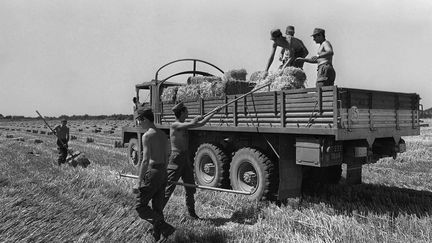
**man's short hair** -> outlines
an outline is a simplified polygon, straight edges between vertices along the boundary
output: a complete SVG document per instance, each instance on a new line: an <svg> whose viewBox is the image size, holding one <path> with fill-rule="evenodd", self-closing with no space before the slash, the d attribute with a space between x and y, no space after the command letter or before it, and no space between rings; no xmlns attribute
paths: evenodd
<svg viewBox="0 0 432 243"><path fill-rule="evenodd" d="M182 112L183 112L187 109L183 102L181 102L179 103L172 108L172 112L173 111L175 116L177 119L180 118Z"/></svg>
<svg viewBox="0 0 432 243"><path fill-rule="evenodd" d="M154 115L152 109L147 107L139 107L135 112L134 117L135 115L135 119L142 120L145 118L152 122L154 122Z"/></svg>
<svg viewBox="0 0 432 243"><path fill-rule="evenodd" d="M280 29L273 29L273 31L272 29L270 33L271 37L271 40L275 40L277 38L282 36L282 31L281 33Z"/></svg>

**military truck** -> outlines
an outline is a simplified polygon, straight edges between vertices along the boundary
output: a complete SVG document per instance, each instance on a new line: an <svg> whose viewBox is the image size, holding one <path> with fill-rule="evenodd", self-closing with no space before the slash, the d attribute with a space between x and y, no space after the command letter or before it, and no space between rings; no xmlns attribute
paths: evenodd
<svg viewBox="0 0 432 243"><path fill-rule="evenodd" d="M206 126L189 130L190 142L189 147L197 184L207 186L250 192L250 199L282 199L299 196L303 184L314 183L343 183L356 184L361 183L362 165L375 162L384 157L396 157L398 153L404 152L406 148L403 136L420 135L419 106L420 98L418 94L347 88L335 86L328 86L319 88L310 88L252 93L248 95L227 95L223 98L201 99L194 101L184 102L188 109L190 119L198 115L204 115L222 105L229 103L209 120ZM195 59L179 59L166 64L158 69L153 80L135 85L137 102L148 103L155 113L155 124L169 135L169 125L175 121L175 117L171 109L175 104L162 102L160 96L165 88L174 85L186 85L186 83L168 81L173 77L184 75L218 76L224 73L220 68L206 61ZM141 136L145 131L136 126L122 127L123 142L128 144L128 161L137 166L142 158ZM191 70L175 73L164 78L159 77L160 72L170 66L181 62L193 64ZM197 65L214 71L199 71ZM142 92L146 92L148 98L142 101Z"/></svg>

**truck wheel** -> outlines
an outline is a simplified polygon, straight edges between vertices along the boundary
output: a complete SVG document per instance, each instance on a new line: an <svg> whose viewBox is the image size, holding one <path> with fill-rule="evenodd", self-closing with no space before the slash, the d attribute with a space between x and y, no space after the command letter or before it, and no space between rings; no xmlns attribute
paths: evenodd
<svg viewBox="0 0 432 243"><path fill-rule="evenodd" d="M224 153L222 149L214 144L204 143L199 146L195 155L194 160L194 164L195 174L196 180L199 185L215 187L226 187L229 183L229 179L228 175L229 171L229 161L228 156Z"/></svg>
<svg viewBox="0 0 432 243"><path fill-rule="evenodd" d="M132 138L129 140L128 149L128 153L127 151L128 159L129 163L135 166L138 166L139 164L139 157L138 150L139 152L138 145L138 141L136 138Z"/></svg>
<svg viewBox="0 0 432 243"><path fill-rule="evenodd" d="M269 158L258 150L251 148L242 148L235 153L231 162L230 175L231 185L233 189L253 193L248 197L252 200L264 200L268 198L270 190L271 178L274 177L273 164Z"/></svg>

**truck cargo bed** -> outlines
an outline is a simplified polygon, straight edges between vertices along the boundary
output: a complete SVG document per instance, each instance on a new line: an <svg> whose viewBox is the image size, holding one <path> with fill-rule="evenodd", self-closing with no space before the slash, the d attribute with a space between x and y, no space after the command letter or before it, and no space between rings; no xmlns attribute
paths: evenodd
<svg viewBox="0 0 432 243"><path fill-rule="evenodd" d="M209 122L203 127L195 129L202 130L209 130L251 132L304 134L329 135L334 135L336 140L342 140L398 136L419 135L419 95L412 93L402 93L344 88L329 86L319 89L313 88L268 92L253 93L229 105L213 116ZM223 98L215 99L201 99L197 101L188 101L184 102L188 109L190 118L199 115L203 115L217 107L235 99L241 95L229 95ZM160 112L156 117L157 121L162 128L166 128L176 120L171 109L174 104L170 103L161 103Z"/></svg>

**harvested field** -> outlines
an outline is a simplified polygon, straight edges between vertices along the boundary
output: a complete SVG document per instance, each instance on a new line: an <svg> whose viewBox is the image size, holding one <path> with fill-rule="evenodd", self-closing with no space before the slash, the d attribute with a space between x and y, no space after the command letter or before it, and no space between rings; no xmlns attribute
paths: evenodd
<svg viewBox="0 0 432 243"><path fill-rule="evenodd" d="M165 210L166 219L178 229L168 242L432 242L432 119L425 122L431 126L421 128L421 135L416 137L406 137L407 151L395 159L383 159L374 164L364 166L363 175L364 184L354 186L338 185L321 187L318 193L306 193L301 201L290 200L287 205L279 207L272 203L251 203L244 196L205 191L198 191L196 195L197 214L204 220L195 221L185 218L184 189L178 186ZM0 122L0 242L150 242L151 236L147 232L149 225L138 217L134 209L134 195L130 192L134 181L127 179L117 179L117 171L136 174L135 169L126 163L126 148L113 146L120 138L121 127L131 121L70 121L71 133L78 138L70 142L70 147L84 153L92 162L88 168L61 166L56 165L57 153L54 136L32 132L32 130L44 130L42 122ZM103 128L117 126L112 134L93 133L94 126ZM95 143L86 143L86 137L94 138ZM24 141L13 140L20 136ZM33 143L37 138L43 143ZM31 132L25 131L28 125Z"/></svg>

